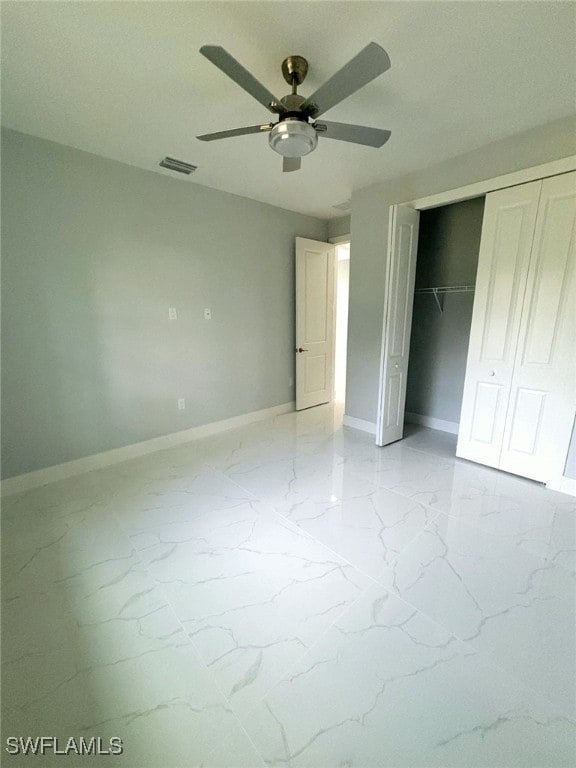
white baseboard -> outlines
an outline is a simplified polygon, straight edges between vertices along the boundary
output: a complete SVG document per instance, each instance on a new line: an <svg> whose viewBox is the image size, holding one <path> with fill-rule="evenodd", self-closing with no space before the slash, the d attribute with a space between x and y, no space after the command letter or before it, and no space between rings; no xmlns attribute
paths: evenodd
<svg viewBox="0 0 576 768"><path fill-rule="evenodd" d="M406 412L404 416L406 422L415 424L419 424L426 427L454 434L458 434L459 428L459 423L444 420L413 413Z"/></svg>
<svg viewBox="0 0 576 768"><path fill-rule="evenodd" d="M546 488L552 490L571 495L576 497L576 479L561 477L546 483Z"/></svg>
<svg viewBox="0 0 576 768"><path fill-rule="evenodd" d="M351 427L372 434L376 435L376 424L371 422L346 415L343 415L343 422L344 426Z"/></svg>
<svg viewBox="0 0 576 768"><path fill-rule="evenodd" d="M166 449L258 421L294 411L295 402L289 402L276 406L244 414L224 420L207 424L96 454L6 479L1 482L1 495L6 496L91 471L109 466L161 450Z"/></svg>

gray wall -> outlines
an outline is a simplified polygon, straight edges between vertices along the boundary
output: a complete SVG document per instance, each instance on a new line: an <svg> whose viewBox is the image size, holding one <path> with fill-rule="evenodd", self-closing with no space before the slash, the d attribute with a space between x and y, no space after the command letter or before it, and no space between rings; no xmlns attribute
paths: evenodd
<svg viewBox="0 0 576 768"><path fill-rule="evenodd" d="M351 265L346 414L375 423L377 410L380 351L381 345L383 300L385 289L385 263L388 229L388 209L390 205L447 190L571 155L576 154L576 118L568 118L493 143L485 147L404 177L357 190L352 195L351 239L353 243Z"/></svg>
<svg viewBox="0 0 576 768"><path fill-rule="evenodd" d="M107 160L64 146L11 131L4 131L2 153L3 292L2 397L3 477L10 476L292 400L294 313L294 237L327 239L327 222ZM168 306L177 308L178 321L168 321ZM203 308L212 308L213 321L203 321ZM186 397L187 410L177 411L176 400Z"/></svg>
<svg viewBox="0 0 576 768"><path fill-rule="evenodd" d="M406 411L421 415L458 423L461 407L474 293L455 293L442 295L443 309L441 314L433 294L415 294L407 385ZM420 218L418 253L416 273L416 288L475 284L484 207L484 197L422 212Z"/></svg>
<svg viewBox="0 0 576 768"><path fill-rule="evenodd" d="M328 220L328 238L338 237L344 235L350 235L351 220L350 215Z"/></svg>

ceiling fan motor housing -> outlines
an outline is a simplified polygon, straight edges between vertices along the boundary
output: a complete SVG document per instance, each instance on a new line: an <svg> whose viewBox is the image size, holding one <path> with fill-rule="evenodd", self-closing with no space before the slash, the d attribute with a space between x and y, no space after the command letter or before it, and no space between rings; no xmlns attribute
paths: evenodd
<svg viewBox="0 0 576 768"><path fill-rule="evenodd" d="M316 148L318 141L317 134L312 125L301 119L288 117L282 120L273 127L269 134L269 143L272 149L285 157L301 157L310 153Z"/></svg>

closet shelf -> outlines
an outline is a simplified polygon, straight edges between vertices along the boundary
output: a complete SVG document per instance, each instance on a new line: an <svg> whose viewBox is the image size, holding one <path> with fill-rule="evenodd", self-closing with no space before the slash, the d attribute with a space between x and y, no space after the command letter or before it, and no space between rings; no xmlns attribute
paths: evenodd
<svg viewBox="0 0 576 768"><path fill-rule="evenodd" d="M445 286L421 288L416 288L414 292L416 294L433 294L439 309L440 313L443 313L443 304L438 297L447 293L468 292L474 292L476 286L472 285L458 285L456 286Z"/></svg>

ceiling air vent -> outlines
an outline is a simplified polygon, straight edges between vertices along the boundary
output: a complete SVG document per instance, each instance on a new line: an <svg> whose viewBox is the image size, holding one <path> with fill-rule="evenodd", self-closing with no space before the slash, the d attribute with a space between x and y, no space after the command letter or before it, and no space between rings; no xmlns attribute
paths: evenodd
<svg viewBox="0 0 576 768"><path fill-rule="evenodd" d="M181 173L188 175L192 174L198 167L182 161L170 157L166 157L158 164L162 167Z"/></svg>
<svg viewBox="0 0 576 768"><path fill-rule="evenodd" d="M335 209L342 211L349 211L351 208L351 202L352 201L348 200L338 204L331 206Z"/></svg>

